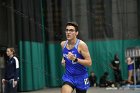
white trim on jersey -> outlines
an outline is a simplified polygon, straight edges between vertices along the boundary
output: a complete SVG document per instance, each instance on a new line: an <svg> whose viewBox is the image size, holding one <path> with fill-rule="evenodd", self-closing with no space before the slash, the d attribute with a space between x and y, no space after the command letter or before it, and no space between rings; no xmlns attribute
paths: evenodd
<svg viewBox="0 0 140 93"><path fill-rule="evenodd" d="M18 57L12 57L15 59L16 65L16 69L19 68L19 62L17 58Z"/></svg>

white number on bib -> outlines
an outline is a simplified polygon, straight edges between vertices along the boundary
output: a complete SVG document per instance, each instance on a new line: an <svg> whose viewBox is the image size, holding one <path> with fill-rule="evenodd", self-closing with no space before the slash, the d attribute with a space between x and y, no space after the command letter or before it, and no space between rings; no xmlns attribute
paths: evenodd
<svg viewBox="0 0 140 93"><path fill-rule="evenodd" d="M89 84L89 79L87 78L85 79L84 80L85 85Z"/></svg>

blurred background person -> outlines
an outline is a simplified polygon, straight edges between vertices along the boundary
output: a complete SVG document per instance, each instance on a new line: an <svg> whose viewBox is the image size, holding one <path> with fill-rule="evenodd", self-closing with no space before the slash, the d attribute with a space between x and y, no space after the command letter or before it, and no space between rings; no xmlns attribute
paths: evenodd
<svg viewBox="0 0 140 93"><path fill-rule="evenodd" d="M96 87L97 85L97 78L94 72L92 71L91 70L89 78L90 86L90 87L94 87L92 86Z"/></svg>
<svg viewBox="0 0 140 93"><path fill-rule="evenodd" d="M108 72L104 72L103 76L100 77L99 86L102 87L112 87L113 82L109 80L108 79L109 73Z"/></svg>
<svg viewBox="0 0 140 93"><path fill-rule="evenodd" d="M133 84L133 79L132 81L133 76L134 66L134 62L131 57L128 57L127 59L128 71L128 82L129 84Z"/></svg>
<svg viewBox="0 0 140 93"><path fill-rule="evenodd" d="M6 53L8 57L7 62L6 60L5 71L4 78L2 79L3 93L17 93L17 88L19 77L19 62L16 56L14 55L16 55L15 50L14 48L7 48Z"/></svg>
<svg viewBox="0 0 140 93"><path fill-rule="evenodd" d="M121 72L120 67L120 62L119 58L117 54L116 55L115 53L114 58L110 65L114 72L115 83L119 83L120 84L122 80Z"/></svg>

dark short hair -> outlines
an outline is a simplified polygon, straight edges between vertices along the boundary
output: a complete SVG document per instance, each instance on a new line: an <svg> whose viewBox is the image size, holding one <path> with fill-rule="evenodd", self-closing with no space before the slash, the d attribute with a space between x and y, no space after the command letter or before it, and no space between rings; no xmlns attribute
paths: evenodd
<svg viewBox="0 0 140 93"><path fill-rule="evenodd" d="M74 26L76 31L80 30L78 28L78 24L75 22L69 22L65 25L68 26Z"/></svg>
<svg viewBox="0 0 140 93"><path fill-rule="evenodd" d="M94 71L89 72L92 73L94 73Z"/></svg>
<svg viewBox="0 0 140 93"><path fill-rule="evenodd" d="M107 76L110 74L108 72L104 72L104 75Z"/></svg>

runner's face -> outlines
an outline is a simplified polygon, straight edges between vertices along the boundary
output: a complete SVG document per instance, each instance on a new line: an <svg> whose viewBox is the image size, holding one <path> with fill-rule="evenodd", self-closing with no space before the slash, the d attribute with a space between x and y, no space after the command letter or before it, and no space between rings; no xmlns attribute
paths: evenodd
<svg viewBox="0 0 140 93"><path fill-rule="evenodd" d="M76 37L78 34L78 32L76 31L74 26L67 26L65 31L67 40L71 40L75 38L76 38Z"/></svg>

